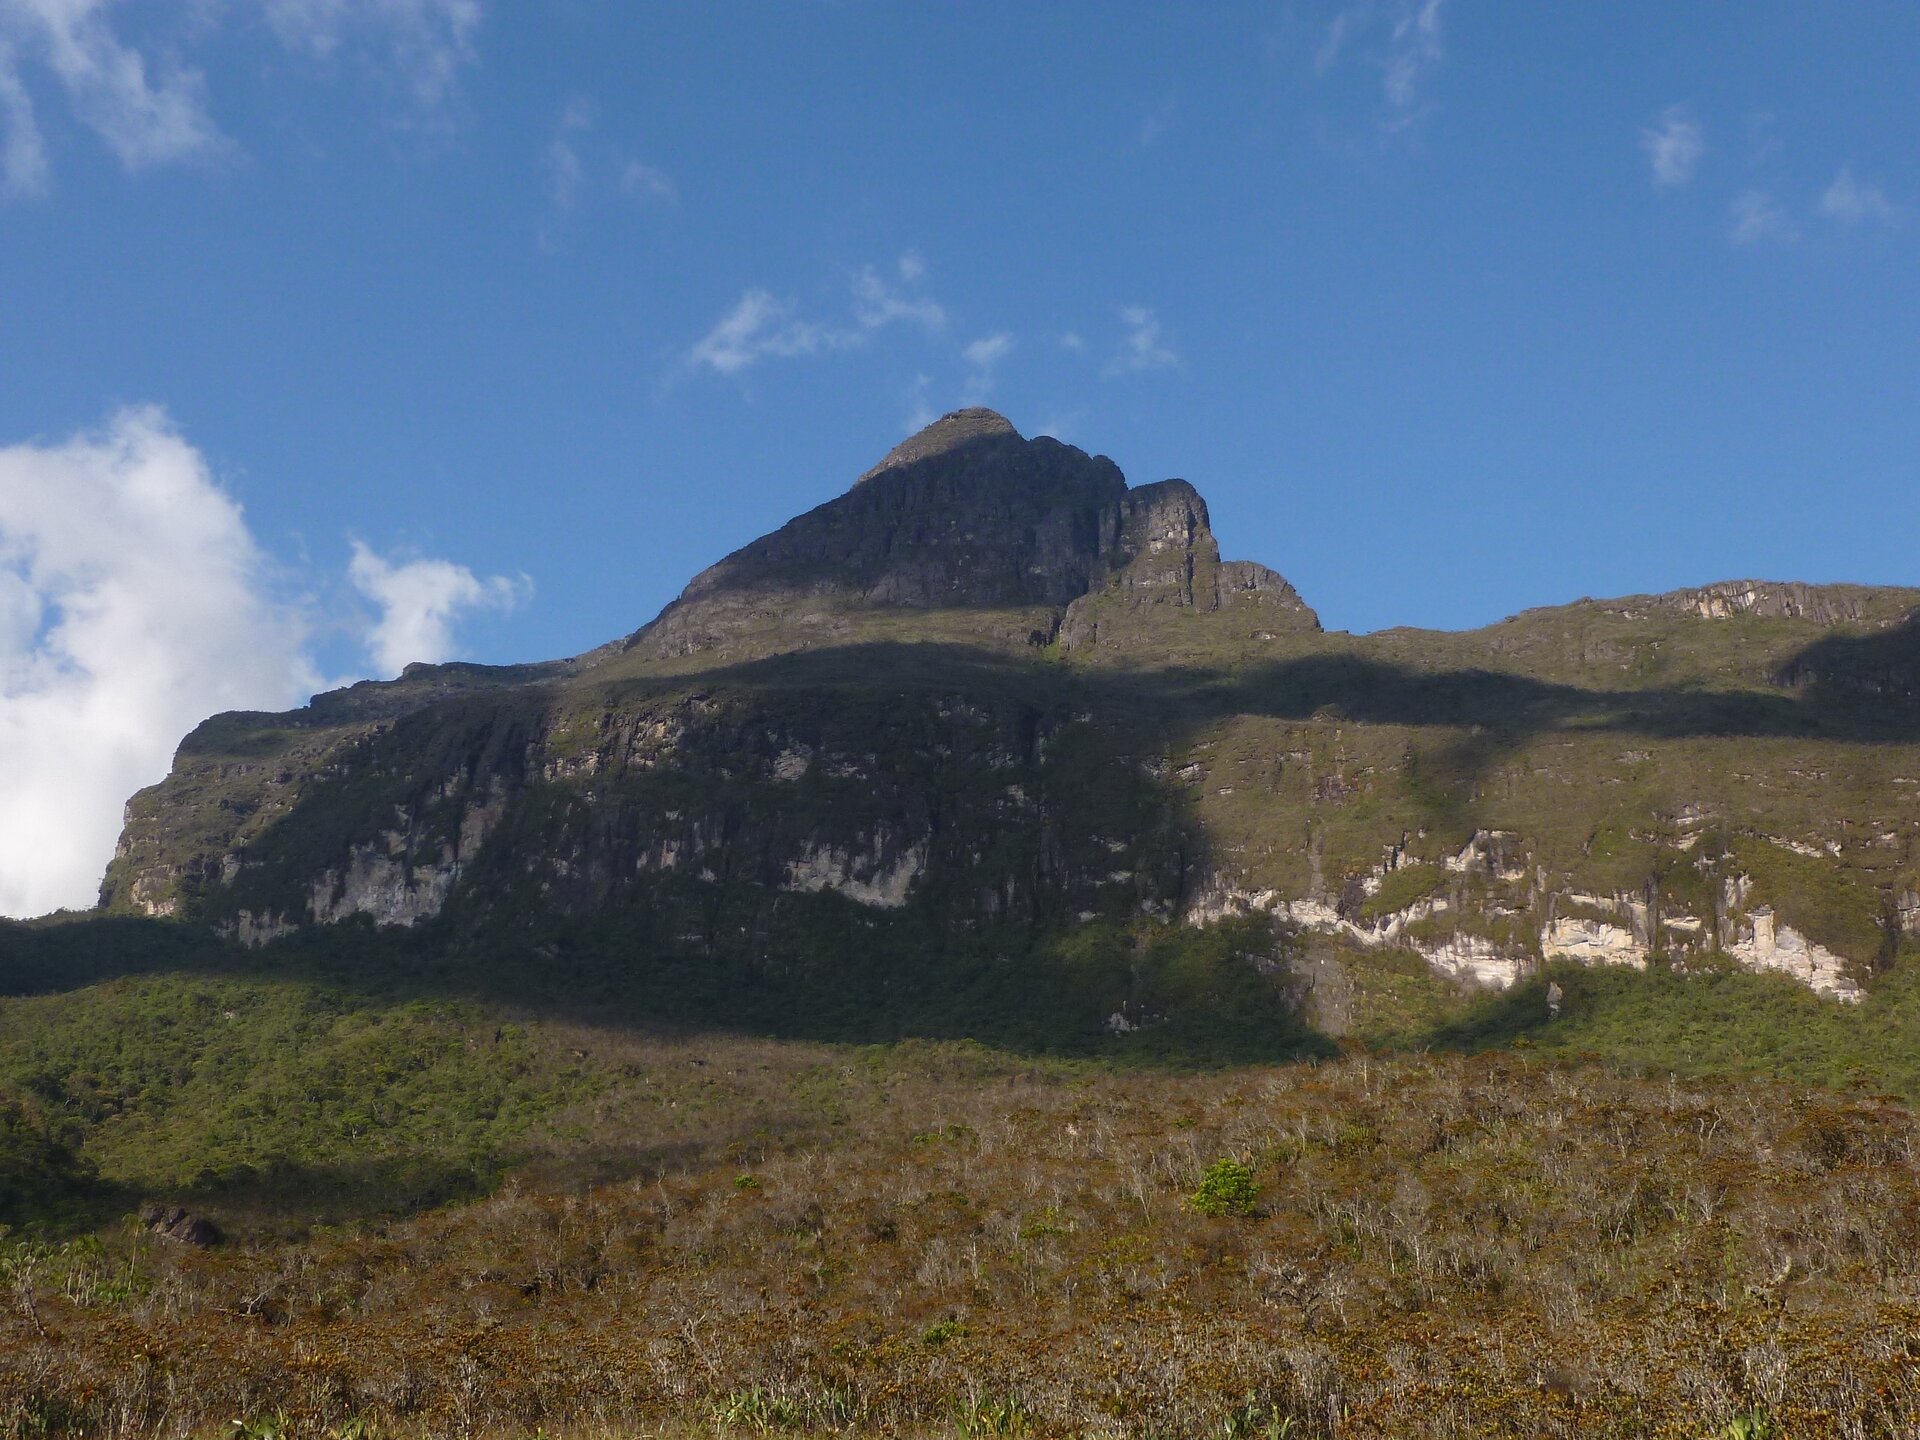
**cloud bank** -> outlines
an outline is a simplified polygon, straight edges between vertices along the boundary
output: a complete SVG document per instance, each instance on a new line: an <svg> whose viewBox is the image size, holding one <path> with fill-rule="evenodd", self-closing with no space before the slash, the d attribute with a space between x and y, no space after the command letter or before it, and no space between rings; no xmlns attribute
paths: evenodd
<svg viewBox="0 0 1920 1440"><path fill-rule="evenodd" d="M299 617L269 599L264 562L236 503L216 485L200 456L151 408L119 413L104 429L52 446L21 445L0 450L0 815L0 912L18 916L92 904L130 793L163 777L180 736L210 713L234 708L282 708L302 701L316 683Z"/></svg>
<svg viewBox="0 0 1920 1440"><path fill-rule="evenodd" d="M317 618L287 601L237 502L219 486L203 458L156 408L136 406L67 441L0 447L0 915L24 916L93 905L131 793L164 777L179 739L208 715L230 709L283 709L299 705L323 683L308 646ZM391 674L411 659L445 659L454 653L453 627L462 614L519 602L526 583L477 579L463 567L429 559L393 564L358 546L351 578L381 609L364 638L377 668Z"/></svg>

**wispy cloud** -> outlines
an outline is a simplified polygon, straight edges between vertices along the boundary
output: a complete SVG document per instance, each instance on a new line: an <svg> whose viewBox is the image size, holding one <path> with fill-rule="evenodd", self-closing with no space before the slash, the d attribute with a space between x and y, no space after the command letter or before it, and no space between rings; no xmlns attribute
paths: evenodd
<svg viewBox="0 0 1920 1440"><path fill-rule="evenodd" d="M24 61L35 61L56 79L77 118L95 132L127 170L135 170L217 151L225 142L206 109L204 80L198 71L176 63L150 62L147 56L122 42L108 22L106 0L8 0L0 6L0 64L15 99L9 105L9 147L25 113L27 127L33 124L18 66ZM38 164L44 181L44 151ZM38 146L36 127L29 143Z"/></svg>
<svg viewBox="0 0 1920 1440"><path fill-rule="evenodd" d="M1163 339L1161 323L1153 309L1134 305L1121 308L1120 317L1126 332L1117 349L1106 365L1104 374L1109 377L1147 372L1177 366L1180 358Z"/></svg>
<svg viewBox="0 0 1920 1440"><path fill-rule="evenodd" d="M422 111L436 111L448 103L458 89L461 72L477 62L476 39L484 15L481 0L266 0L267 19L285 46L326 58L348 49L362 48L374 63L396 77Z"/></svg>
<svg viewBox="0 0 1920 1440"><path fill-rule="evenodd" d="M851 279L851 314L847 323L831 324L803 319L796 303L759 288L749 289L687 353L688 365L728 376L738 375L763 358L792 358L831 353L859 347L890 326L905 323L936 333L947 324L945 308L917 288L926 273L925 261L915 252L907 252L892 267L898 279L890 280L872 265L862 266Z"/></svg>
<svg viewBox="0 0 1920 1440"><path fill-rule="evenodd" d="M901 256L896 268L900 284L891 283L871 265L862 267L853 280L854 316L863 329L877 330L897 322L909 322L935 331L947 323L944 308L929 297L912 293L904 287L916 285L925 275L925 261L914 252Z"/></svg>
<svg viewBox="0 0 1920 1440"><path fill-rule="evenodd" d="M396 677L409 663L440 663L456 656L455 626L463 615L473 611L510 611L530 598L533 584L527 576L477 578L468 567L444 560L418 557L396 562L380 556L361 541L354 540L348 574L352 586L379 609L379 616L367 632L366 647L379 674Z"/></svg>
<svg viewBox="0 0 1920 1440"><path fill-rule="evenodd" d="M27 81L42 74L60 91L75 119L95 134L128 172L232 153L238 148L213 119L205 76L183 57L187 48L217 31L228 17L261 17L285 48L323 61L350 49L398 79L417 115L439 115L453 96L461 70L475 62L474 39L482 15L480 0L254 0L247 4L178 6L184 20L166 47L130 44L112 24L113 0L0 0L0 191L16 196L45 190L52 170Z"/></svg>
<svg viewBox="0 0 1920 1440"><path fill-rule="evenodd" d="M619 193L648 207L663 209L678 206L680 193L665 171L634 158L621 158L613 148L594 139L598 126L597 108L588 97L575 96L563 106L552 135L540 157L540 167L556 218L580 207L591 190L610 183L609 172L616 174ZM558 225L543 225L540 236L543 246L554 246Z"/></svg>
<svg viewBox="0 0 1920 1440"><path fill-rule="evenodd" d="M1844 166L1821 197L1820 210L1825 217L1847 226L1881 225L1890 227L1900 223L1900 213L1879 186L1861 180L1854 175L1851 166Z"/></svg>
<svg viewBox="0 0 1920 1440"><path fill-rule="evenodd" d="M1793 244L1800 238L1799 228L1783 205L1766 191L1755 188L1744 191L1733 200L1729 214L1729 238L1734 244L1746 247Z"/></svg>
<svg viewBox="0 0 1920 1440"><path fill-rule="evenodd" d="M689 362L696 367L705 366L724 376L735 376L765 357L791 358L843 347L849 340L798 318L793 302L780 300L764 289L749 289L689 352Z"/></svg>
<svg viewBox="0 0 1920 1440"><path fill-rule="evenodd" d="M1379 99L1371 105L1378 130L1389 137L1410 129L1435 109L1427 95L1431 75L1446 57L1443 13L1446 0L1353 0L1338 6L1320 31L1310 60L1314 75L1326 78L1351 58L1378 75Z"/></svg>
<svg viewBox="0 0 1920 1440"><path fill-rule="evenodd" d="M1428 74L1444 57L1441 12L1445 0L1405 0L1397 8L1392 26L1382 90L1390 110L1389 128L1402 128L1425 110L1423 87Z"/></svg>
<svg viewBox="0 0 1920 1440"><path fill-rule="evenodd" d="M904 427L906 433L913 434L925 428L940 417L932 405L929 396L933 377L923 372L917 374L907 393L908 412Z"/></svg>
<svg viewBox="0 0 1920 1440"><path fill-rule="evenodd" d="M583 97L575 97L566 104L542 159L550 197L557 208L568 210L576 204L584 175L584 166L577 147L577 138L591 131L594 123L592 104Z"/></svg>
<svg viewBox="0 0 1920 1440"><path fill-rule="evenodd" d="M1365 13L1363 7L1346 7L1337 11L1327 25L1320 44L1315 51L1313 67L1316 74L1324 74L1331 70L1338 61L1351 32Z"/></svg>
<svg viewBox="0 0 1920 1440"><path fill-rule="evenodd" d="M1675 104L1664 110L1658 120L1642 130L1640 140L1649 160L1654 185L1661 188L1679 188L1691 180L1706 149L1705 135L1701 126L1690 118L1684 107Z"/></svg>
<svg viewBox="0 0 1920 1440"><path fill-rule="evenodd" d="M677 186L665 172L655 167L636 160L628 160L622 169L620 184L622 193L648 204L664 207L678 206L680 197Z"/></svg>
<svg viewBox="0 0 1920 1440"><path fill-rule="evenodd" d="M1171 130L1178 119L1178 96L1170 95L1141 119L1138 131L1138 142L1143 147L1150 147Z"/></svg>
<svg viewBox="0 0 1920 1440"><path fill-rule="evenodd" d="M14 65L10 50L0 45L0 196L12 198L42 193L48 186L49 170L44 143L31 100Z"/></svg>
<svg viewBox="0 0 1920 1440"><path fill-rule="evenodd" d="M963 391L963 403L973 405L981 404L993 390L996 369L1015 348L1015 337L1009 332L998 332L972 341L963 348L962 355L970 370Z"/></svg>

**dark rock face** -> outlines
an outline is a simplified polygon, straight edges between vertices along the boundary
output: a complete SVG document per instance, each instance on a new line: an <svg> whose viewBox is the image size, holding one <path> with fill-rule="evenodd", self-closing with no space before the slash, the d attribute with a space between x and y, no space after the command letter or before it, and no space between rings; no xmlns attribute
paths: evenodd
<svg viewBox="0 0 1920 1440"><path fill-rule="evenodd" d="M905 442L847 492L702 571L657 620L628 639L627 648L651 655L685 655L722 646L730 634L819 609L1063 607L1088 589L1128 489L1114 463L1046 438L1025 440L999 415L977 410L957 412Z"/></svg>
<svg viewBox="0 0 1920 1440"><path fill-rule="evenodd" d="M1234 636L1319 627L1287 582L1259 565L1220 562L1204 499L1182 479L1130 488L1114 463L1045 437L1028 441L995 412L957 411L901 444L846 492L708 568L653 623L621 642L570 660L518 667L413 666L398 680L336 691L296 714L215 716L185 741L169 781L137 796L102 894L107 905L153 915L206 915L246 944L357 915L404 927L432 917L474 884L488 847L522 852L535 903L583 914L623 907L656 876L734 877L777 893L829 889L892 908L927 877L959 865L1026 802L1004 796L1057 788L1033 738L1061 722L1037 719L1053 702L1005 708L1002 677L984 670L963 682L949 653L933 683L986 684L993 696L942 701L1004 733L983 751L971 729L920 716L921 740L883 737L918 710L892 699L832 744L813 731L810 710L829 704L834 649L881 646L938 641L1006 655L1047 643L1151 654L1168 615L1222 615ZM1076 910L1101 910L1109 886L1140 914L1173 908L1180 885L1157 857L1116 865L1045 836L1087 796L1084 786L1018 826L1042 839L993 845L1006 866L968 906L984 914L1038 916L1070 899ZM642 694L612 691L688 655L726 667L812 651L826 652L806 673L793 711L692 702L689 712L658 713ZM594 803L540 812L537 835L523 811L531 794L578 783L593 787ZM860 778L817 805L794 806L820 785L820 769ZM923 794L970 795L992 798L929 808ZM651 795L666 773L684 793L669 803ZM1135 806L1123 784L1108 808Z"/></svg>
<svg viewBox="0 0 1920 1440"><path fill-rule="evenodd" d="M209 1248L220 1244L224 1238L217 1225L203 1217L195 1216L179 1206L148 1205L140 1213L140 1220L149 1232L174 1242L196 1248Z"/></svg>
<svg viewBox="0 0 1920 1440"><path fill-rule="evenodd" d="M1158 610L1245 611L1267 632L1320 629L1318 619L1281 575L1251 562L1221 562L1204 500L1187 481L1175 479L1134 488L1119 503L1114 540L1107 552L1110 568L1088 592L1071 603L1060 625L1060 644L1069 651L1091 648L1123 649L1150 642L1151 623Z"/></svg>
<svg viewBox="0 0 1920 1440"><path fill-rule="evenodd" d="M1047 639L1074 603L1109 586L1122 591L1129 606L1168 604L1214 610L1251 595L1264 598L1296 624L1317 628L1311 613L1273 572L1240 565L1225 582L1203 499L1186 481L1172 480L1130 489L1114 463L1045 437L1028 440L990 409L956 411L899 445L847 492L701 572L655 622L628 639L627 648L656 656L684 655L725 646L730 635L824 609L958 609L1037 608L1055 612L1038 633Z"/></svg>

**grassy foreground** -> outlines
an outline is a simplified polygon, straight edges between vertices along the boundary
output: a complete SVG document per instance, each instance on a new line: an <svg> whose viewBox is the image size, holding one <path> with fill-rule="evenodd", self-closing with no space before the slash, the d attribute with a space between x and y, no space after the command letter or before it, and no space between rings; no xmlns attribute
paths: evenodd
<svg viewBox="0 0 1920 1440"><path fill-rule="evenodd" d="M1132 1436L1668 1435L1895 1436L1920 1430L1920 1131L1889 1098L1763 1081L1638 1078L1522 1052L1365 1058L1208 1074L1128 1073L943 1045L848 1048L716 1036L658 1039L580 1032L573 1047L625 1077L555 1113L542 1145L487 1199L398 1219L367 1220L194 1252L116 1224L77 1240L12 1243L0 1326L0 1433L12 1435L353 1435L790 1433ZM588 1160L626 1173L594 1184Z"/></svg>

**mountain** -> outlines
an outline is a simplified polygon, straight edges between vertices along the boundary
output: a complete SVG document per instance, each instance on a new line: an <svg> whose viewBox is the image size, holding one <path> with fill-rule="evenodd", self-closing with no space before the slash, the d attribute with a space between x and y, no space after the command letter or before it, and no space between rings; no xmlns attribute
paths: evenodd
<svg viewBox="0 0 1920 1440"><path fill-rule="evenodd" d="M1778 970L1839 1001L1859 999L1920 927L1920 589L1748 582L1533 610L1477 631L1327 634L1287 580L1259 564L1222 560L1202 497L1181 479L1130 487L1115 465L976 409L951 414L897 447L842 494L702 571L651 624L583 656L525 667L411 666L397 681L355 684L287 714L222 714L187 736L166 781L135 796L101 898L108 912L191 919L250 945L350 922L408 935L433 952L537 969L595 956L658 1007L783 1022L816 1005L839 1027L971 1029L988 1012L1094 1037L1166 1027L1201 1008L1232 1020L1298 1006L1324 1031L1363 1029L1395 1006L1513 982L1549 963Z"/></svg>

